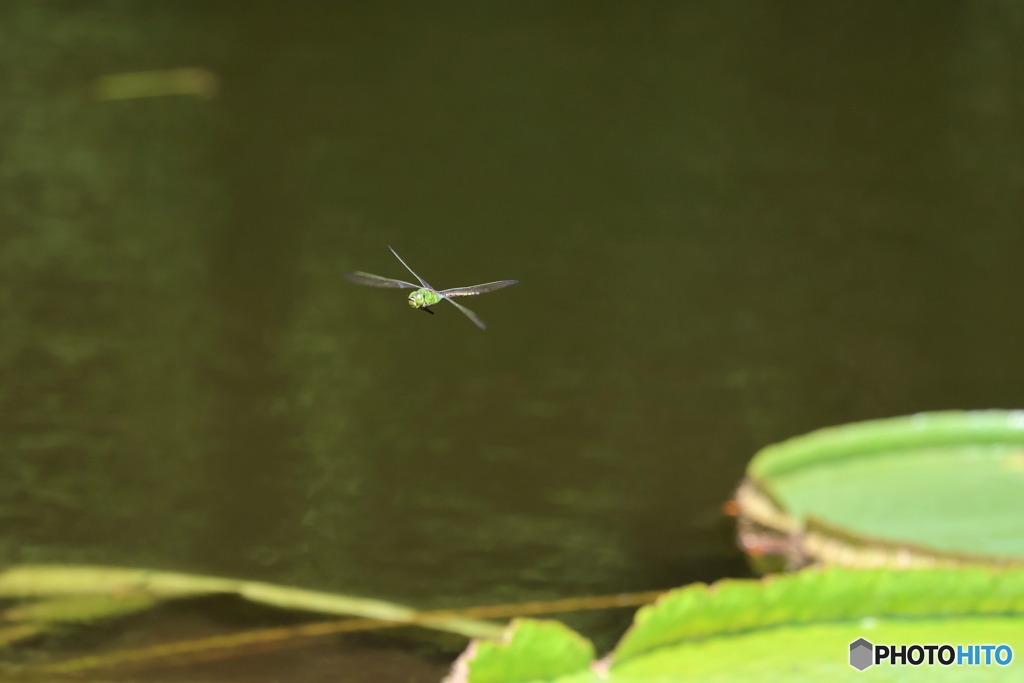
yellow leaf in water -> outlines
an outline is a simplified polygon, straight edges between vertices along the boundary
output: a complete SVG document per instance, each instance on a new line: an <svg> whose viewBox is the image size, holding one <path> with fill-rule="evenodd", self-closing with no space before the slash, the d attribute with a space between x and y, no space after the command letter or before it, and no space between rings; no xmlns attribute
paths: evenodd
<svg viewBox="0 0 1024 683"><path fill-rule="evenodd" d="M115 100L174 95L196 95L208 99L216 96L220 84L214 74L204 68L181 68L168 70L133 72L103 76L96 82L95 93L99 100Z"/></svg>

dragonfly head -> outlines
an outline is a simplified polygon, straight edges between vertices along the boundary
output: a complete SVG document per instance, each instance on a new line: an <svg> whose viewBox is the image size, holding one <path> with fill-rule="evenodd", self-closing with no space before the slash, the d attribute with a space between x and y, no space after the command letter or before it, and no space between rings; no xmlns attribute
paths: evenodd
<svg viewBox="0 0 1024 683"><path fill-rule="evenodd" d="M408 297L409 305L413 308L418 309L424 307L426 304L424 294L425 294L424 290L420 289L415 291Z"/></svg>

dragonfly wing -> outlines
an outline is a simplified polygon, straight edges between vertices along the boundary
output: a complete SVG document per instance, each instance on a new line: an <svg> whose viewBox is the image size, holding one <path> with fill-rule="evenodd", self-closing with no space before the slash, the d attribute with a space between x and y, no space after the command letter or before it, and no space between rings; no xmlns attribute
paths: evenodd
<svg viewBox="0 0 1024 683"><path fill-rule="evenodd" d="M464 306L449 298L445 297L445 299L454 305L461 311L482 330L486 329L486 324L473 312Z"/></svg>
<svg viewBox="0 0 1024 683"><path fill-rule="evenodd" d="M482 284L469 287L455 288L441 291L439 293L445 296L472 296L492 291L515 284L519 281L514 280L505 280Z"/></svg>
<svg viewBox="0 0 1024 683"><path fill-rule="evenodd" d="M415 289L419 289L419 286L403 281L379 276L363 272L357 271L345 274L344 278L354 283L368 286L384 288Z"/></svg>
<svg viewBox="0 0 1024 683"><path fill-rule="evenodd" d="M436 292L436 290L410 268L401 258L393 248L389 246L389 248L396 257L409 271L421 284L425 288Z"/></svg>

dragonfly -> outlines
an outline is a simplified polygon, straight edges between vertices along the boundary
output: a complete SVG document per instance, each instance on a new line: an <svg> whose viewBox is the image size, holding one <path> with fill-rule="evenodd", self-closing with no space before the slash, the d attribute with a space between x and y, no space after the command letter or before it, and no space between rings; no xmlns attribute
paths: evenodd
<svg viewBox="0 0 1024 683"><path fill-rule="evenodd" d="M482 330L486 329L486 324L472 311L455 301L454 297L474 296L506 287L517 283L517 280L504 280L467 287L438 290L434 288L409 267L393 248L388 246L391 251L420 284L418 285L401 280L379 276L359 271L351 272L344 275L345 279L357 284L374 287L385 288L414 289L408 298L409 306L433 314L431 307L445 300L454 305Z"/></svg>

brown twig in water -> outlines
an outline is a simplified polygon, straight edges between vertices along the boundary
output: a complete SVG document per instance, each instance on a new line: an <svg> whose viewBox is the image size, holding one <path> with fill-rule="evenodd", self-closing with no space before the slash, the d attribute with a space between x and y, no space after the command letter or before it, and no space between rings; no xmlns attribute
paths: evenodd
<svg viewBox="0 0 1024 683"><path fill-rule="evenodd" d="M412 622L398 622L373 619L345 619L286 627L248 631L229 635L182 641L73 659L32 668L33 672L46 674L75 673L93 669L157 664L168 665L182 665L302 646L310 639L334 634L410 625L454 618L495 619L644 605L655 601L665 591L651 591L502 605L474 607L461 610L441 610L420 613Z"/></svg>

